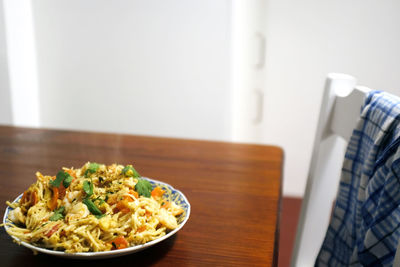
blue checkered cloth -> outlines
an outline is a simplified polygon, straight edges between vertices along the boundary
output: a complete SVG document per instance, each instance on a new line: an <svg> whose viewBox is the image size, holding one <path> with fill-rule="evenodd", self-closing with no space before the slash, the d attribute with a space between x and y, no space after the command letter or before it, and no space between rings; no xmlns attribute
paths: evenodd
<svg viewBox="0 0 400 267"><path fill-rule="evenodd" d="M345 155L336 202L328 229L320 251L314 266L392 266L400 234L400 105L400 98L383 92L373 91L368 96L362 108L360 118L349 142Z"/></svg>

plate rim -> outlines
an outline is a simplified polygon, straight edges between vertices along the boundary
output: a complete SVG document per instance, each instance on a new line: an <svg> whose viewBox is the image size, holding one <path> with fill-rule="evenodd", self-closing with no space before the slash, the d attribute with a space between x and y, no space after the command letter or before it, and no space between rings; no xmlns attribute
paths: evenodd
<svg viewBox="0 0 400 267"><path fill-rule="evenodd" d="M169 238L179 231L185 225L188 220L190 216L191 210L191 206L188 200L184 194L179 190L175 188L171 185L167 183L157 180L146 177L139 177L153 182L157 184L161 184L167 186L172 191L174 191L181 195L184 201L187 205L186 215L184 219L178 226L178 227L161 237L143 244L138 245L122 249L106 251L94 252L86 252L68 253L61 251L57 251L36 246L21 240L18 238L8 233L7 230L10 227L6 224L8 219L8 215L11 210L11 207L7 206L4 214L3 219L4 228L7 234L14 239L17 243L22 245L34 251L61 257L84 258L115 256L120 256L131 253L139 252L139 251L152 246L164 240ZM22 193L10 203L13 203L22 197L23 193Z"/></svg>

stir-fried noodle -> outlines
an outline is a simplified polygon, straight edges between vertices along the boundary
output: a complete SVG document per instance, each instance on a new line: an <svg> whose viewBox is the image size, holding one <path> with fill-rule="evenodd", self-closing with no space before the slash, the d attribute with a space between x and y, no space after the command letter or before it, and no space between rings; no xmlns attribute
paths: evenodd
<svg viewBox="0 0 400 267"><path fill-rule="evenodd" d="M36 172L37 181L28 188L18 202L12 203L6 202L13 209L9 213L8 217L14 224L8 224L8 233L23 241L42 247L62 251L69 253L106 251L114 249L120 249L145 243L161 237L169 231L178 227L177 217L185 211L173 201L167 199L163 196L165 192L159 187L153 187L147 180L142 178L131 165L125 166L113 164L109 166L88 162L81 169L64 168L55 176L46 176Z"/></svg>

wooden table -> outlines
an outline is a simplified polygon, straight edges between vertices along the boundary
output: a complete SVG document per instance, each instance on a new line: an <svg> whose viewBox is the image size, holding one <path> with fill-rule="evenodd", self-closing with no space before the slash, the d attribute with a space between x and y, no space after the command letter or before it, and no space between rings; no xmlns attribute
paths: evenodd
<svg viewBox="0 0 400 267"><path fill-rule="evenodd" d="M110 164L114 163L133 164L142 175L169 183L184 193L191 204L191 215L186 225L173 237L141 252L117 258L92 261L82 261L58 258L42 254L34 256L31 251L14 243L2 227L0 234L0 266L59 266L66 263L70 266L105 266L112 267L135 266L271 266L277 263L282 166L284 161L282 149L272 146L252 145L216 142L110 134L22 128L0 126L0 200L2 217L6 208L5 201L13 199L35 182L35 172L39 171L44 174L55 175L61 166L72 167L80 167L88 161Z"/></svg>

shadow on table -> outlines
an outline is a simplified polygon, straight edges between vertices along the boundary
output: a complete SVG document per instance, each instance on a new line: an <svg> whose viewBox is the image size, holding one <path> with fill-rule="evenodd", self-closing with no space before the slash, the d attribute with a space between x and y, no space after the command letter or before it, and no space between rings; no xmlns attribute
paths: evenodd
<svg viewBox="0 0 400 267"><path fill-rule="evenodd" d="M57 267L63 266L78 267L82 266L89 267L98 267L105 266L109 267L126 266L149 266L154 264L161 260L165 256L175 243L175 235L153 246L138 252L131 254L119 257L105 259L89 260L82 260L63 258L42 254L35 255L28 249L13 242L4 229L1 229L0 234L0 239L1 243L0 248L0 266L33 266L48 267L46 266Z"/></svg>

